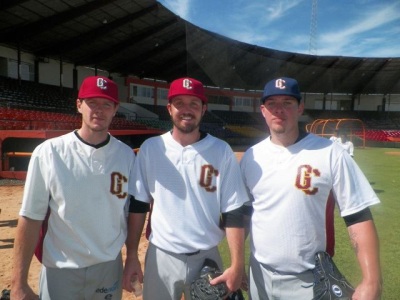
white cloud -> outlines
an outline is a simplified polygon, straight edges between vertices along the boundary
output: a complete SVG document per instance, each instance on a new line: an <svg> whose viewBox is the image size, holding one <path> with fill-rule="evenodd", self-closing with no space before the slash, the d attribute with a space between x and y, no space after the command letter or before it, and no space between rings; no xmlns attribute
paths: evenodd
<svg viewBox="0 0 400 300"><path fill-rule="evenodd" d="M168 0L158 0L171 10L184 19L198 26L239 41L260 46L289 52L308 53L310 38L310 18L311 0L305 0ZM344 8L339 4L348 0L340 0L334 7L326 6L329 10L325 16L319 15L320 19L317 35L317 55L324 55L395 57L400 57L399 39L400 31L400 1L359 0L355 3L344 5L355 10L346 10L347 16L340 14ZM328 31L324 29L324 23L336 29ZM320 2L321 8L325 5Z"/></svg>
<svg viewBox="0 0 400 300"><path fill-rule="evenodd" d="M230 12L224 16L229 20L229 26L226 26L226 23L218 28L213 28L219 33L229 37L246 43L260 45L271 48L275 47L273 41L280 38L281 38L282 33L278 31L283 28L280 26L272 25L279 22L279 20L285 17L296 7L306 0L282 0L278 1L256 0L251 1L247 0L243 0L238 2L236 0L234 7L230 7Z"/></svg>
<svg viewBox="0 0 400 300"><path fill-rule="evenodd" d="M277 0L273 1L263 0L255 0L251 1L247 0L241 1L241 5L236 5L239 9L232 15L232 19L239 23L257 23L261 27L265 27L272 23L277 21L287 16L291 11L305 0ZM253 28L253 30L257 30L259 28Z"/></svg>
<svg viewBox="0 0 400 300"><path fill-rule="evenodd" d="M362 20L361 20L345 29L338 32L333 32L325 35L324 39L336 40L342 38L346 38L354 36L354 35L366 32L396 20L400 20L400 16L399 11L393 10L392 7L387 7L379 11L374 10L365 15L361 16Z"/></svg>
<svg viewBox="0 0 400 300"><path fill-rule="evenodd" d="M273 1L269 2L273 5L270 5L267 9L267 10L269 14L265 16L271 19L273 21L281 18L284 16L295 7L305 0L281 0L279 1Z"/></svg>
<svg viewBox="0 0 400 300"><path fill-rule="evenodd" d="M368 56L372 56L377 55L382 56L384 51L378 49L385 49L385 44L390 35L384 36L378 34L376 30L395 21L400 20L399 5L397 4L391 6L387 6L380 9L374 9L370 11L366 11L357 17L359 18L347 27L341 27L337 28L337 31L321 34L318 39L318 44L323 47L318 49L318 55L329 55L366 56L362 53L374 48ZM393 51L389 50L384 52L387 53L394 53L399 50Z"/></svg>

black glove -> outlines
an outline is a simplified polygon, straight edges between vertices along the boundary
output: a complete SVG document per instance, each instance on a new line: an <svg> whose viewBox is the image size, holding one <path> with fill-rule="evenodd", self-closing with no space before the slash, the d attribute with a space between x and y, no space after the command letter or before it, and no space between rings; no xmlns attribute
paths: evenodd
<svg viewBox="0 0 400 300"><path fill-rule="evenodd" d="M191 283L191 300L220 300L224 299L231 300L244 300L243 294L240 289L233 293L228 296L228 290L225 284L221 283L216 285L211 285L210 282L213 278L220 276L222 273L219 269L215 261L210 259L206 259L200 272L200 277Z"/></svg>
<svg viewBox="0 0 400 300"><path fill-rule="evenodd" d="M0 300L10 300L10 291L11 290L6 289L2 290L2 291Z"/></svg>
<svg viewBox="0 0 400 300"><path fill-rule="evenodd" d="M325 252L318 252L315 256L315 267L313 271L314 277L314 285L313 289L314 293L314 297L313 300L351 300L354 290L352 286L340 272L334 263L331 257Z"/></svg>

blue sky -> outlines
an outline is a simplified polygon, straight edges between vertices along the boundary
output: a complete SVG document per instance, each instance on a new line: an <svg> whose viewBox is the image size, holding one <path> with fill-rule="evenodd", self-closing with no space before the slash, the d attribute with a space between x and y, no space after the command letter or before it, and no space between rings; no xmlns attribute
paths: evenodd
<svg viewBox="0 0 400 300"><path fill-rule="evenodd" d="M210 31L215 32L236 40L255 45L284 51L308 54L310 53L310 37L312 0L158 0L167 8L184 19L195 25ZM379 57L400 57L400 0L319 0L317 7L317 22L315 39L311 53L326 56Z"/></svg>

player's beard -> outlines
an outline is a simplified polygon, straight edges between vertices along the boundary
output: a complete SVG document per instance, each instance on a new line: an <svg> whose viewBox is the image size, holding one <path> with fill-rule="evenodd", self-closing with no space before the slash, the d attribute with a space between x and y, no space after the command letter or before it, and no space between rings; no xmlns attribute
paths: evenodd
<svg viewBox="0 0 400 300"><path fill-rule="evenodd" d="M192 115L193 119L192 120L194 121L190 122L190 123L183 120L182 120L180 116L176 117L172 117L172 120L174 127L175 128L182 133L188 134L198 130L199 128L201 119L199 120L196 119L195 116Z"/></svg>

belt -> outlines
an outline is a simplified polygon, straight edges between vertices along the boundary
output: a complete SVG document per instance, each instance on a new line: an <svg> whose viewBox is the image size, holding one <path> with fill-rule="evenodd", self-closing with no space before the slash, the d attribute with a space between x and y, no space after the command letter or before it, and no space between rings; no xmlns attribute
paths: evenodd
<svg viewBox="0 0 400 300"><path fill-rule="evenodd" d="M192 256L200 253L200 250L197 251L189 253L183 253L183 255L190 256Z"/></svg>
<svg viewBox="0 0 400 300"><path fill-rule="evenodd" d="M151 243L150 243L152 247L156 247L155 248L160 250L161 251L169 253L171 255L180 255L191 256L199 254L201 251L202 250L193 251L195 252L183 253L179 253L173 252L159 248L153 244Z"/></svg>

